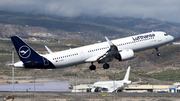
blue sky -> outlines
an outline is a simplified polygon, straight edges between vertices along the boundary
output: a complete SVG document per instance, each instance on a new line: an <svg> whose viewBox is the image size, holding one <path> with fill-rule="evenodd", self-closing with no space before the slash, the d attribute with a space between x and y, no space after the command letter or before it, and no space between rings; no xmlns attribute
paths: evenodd
<svg viewBox="0 0 180 101"><path fill-rule="evenodd" d="M93 16L117 17L124 17L145 18L151 18L163 21L174 22L180 23L180 0L0 0L0 10L7 11L19 12L23 12L29 14L41 14L55 16L53 15L57 16L76 17L85 14Z"/></svg>

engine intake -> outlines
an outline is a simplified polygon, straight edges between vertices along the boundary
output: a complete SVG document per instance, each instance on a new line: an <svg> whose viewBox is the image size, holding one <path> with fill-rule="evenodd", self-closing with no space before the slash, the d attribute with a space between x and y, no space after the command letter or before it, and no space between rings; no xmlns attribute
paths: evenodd
<svg viewBox="0 0 180 101"><path fill-rule="evenodd" d="M119 60L120 61L122 61L130 59L134 57L134 53L132 49L128 49L124 50L123 49L120 53L119 51L119 55L118 53L115 58Z"/></svg>

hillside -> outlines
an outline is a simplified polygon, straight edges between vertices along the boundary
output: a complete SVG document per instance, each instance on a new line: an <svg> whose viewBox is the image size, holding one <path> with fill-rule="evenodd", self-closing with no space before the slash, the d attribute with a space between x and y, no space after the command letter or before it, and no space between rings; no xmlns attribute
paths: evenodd
<svg viewBox="0 0 180 101"><path fill-rule="evenodd" d="M33 37L42 38L40 39L45 39L47 38L60 40L65 39L77 39L81 40L92 41L105 40L104 37L105 36L109 37L110 39L114 39L114 38L127 36L146 32L149 32L153 30L156 31L158 30L167 32L167 33L172 35L175 37L179 37L180 35L180 28L179 24L162 22L153 19L149 19L127 18L119 18L107 17L109 18L103 17L91 17L84 15L76 18L58 17L54 17L39 15L28 15L20 13L15 13L0 11L0 36L4 37L8 37L15 34L20 36L24 38Z"/></svg>
<svg viewBox="0 0 180 101"><path fill-rule="evenodd" d="M40 15L28 15L19 13L15 13L7 12L0 11L0 38L0 47L0 75L5 76L11 76L11 66L6 65L11 62L11 52L10 48L12 44L8 36L14 35L18 35L21 37L37 51L42 54L46 54L47 52L44 47L46 44L52 51L58 51L94 43L100 40L105 40L104 35L111 39L132 35L140 33L148 32L154 30L154 31L159 30L164 31L176 37L180 37L180 24L163 22L152 19L123 18L90 17L85 15L75 18L56 17L52 17ZM37 75L41 77L42 76L55 77L59 79L67 79L67 78L79 75L86 81L87 74L91 74L94 79L99 80L99 79L106 80L112 80L115 73L116 73L116 79L122 79L128 66L131 65L131 77L130 77L132 81L137 81L139 73L141 73L143 78L144 83L149 83L153 74L157 82L165 81L169 80L173 82L177 81L179 77L180 57L180 46L171 44L159 48L161 56L157 58L155 49L151 49L135 53L134 59L120 62L114 59L110 64L111 67L107 70L102 69L102 64L95 63L97 67L97 71L90 71L88 68L90 64L89 63L71 67L65 68L49 71L41 70L43 71L38 71ZM31 76L35 73L33 70L15 69L15 76ZM17 55L15 51L15 61L20 61ZM176 41L179 41L179 38L176 38ZM36 39L33 41L29 39Z"/></svg>
<svg viewBox="0 0 180 101"><path fill-rule="evenodd" d="M167 32L167 33L172 35L176 37L179 37L180 30L179 27L180 29L180 24L178 23L173 23L163 22L153 19L148 19L132 18L114 18L108 17L110 18L102 17L98 17L94 18L86 16L85 17L81 17L77 18L79 19L92 22L96 23L110 26L114 26L118 28L122 28L127 30L127 31L129 30L142 33L148 32L153 30L156 31L156 30L163 31Z"/></svg>

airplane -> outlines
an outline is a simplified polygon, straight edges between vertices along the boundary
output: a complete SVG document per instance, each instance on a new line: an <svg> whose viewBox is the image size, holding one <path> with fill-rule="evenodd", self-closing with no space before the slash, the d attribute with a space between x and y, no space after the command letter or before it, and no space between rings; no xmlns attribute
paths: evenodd
<svg viewBox="0 0 180 101"><path fill-rule="evenodd" d="M108 63L109 62L113 60L114 58L120 61L124 61L130 59L134 57L134 52L140 51L152 48L155 48L157 52L157 55L160 56L160 51L159 53L158 47L165 45L169 43L174 40L174 37L165 33L166 32L158 31L154 31L146 33L132 36L113 40L110 41L107 37L105 37L106 41L107 42L97 43L90 45L74 48L62 51L57 52L53 52L46 46L45 46L49 53L50 54L44 54L46 55L39 54L25 42L18 36L14 36L10 37L19 57L21 61L17 62L12 66L16 67L34 69L53 69L66 67L73 66L84 63L91 63L90 67L88 68L91 70L95 70L96 66L93 64L94 62L103 63L103 67L104 69L108 69L110 67Z"/></svg>
<svg viewBox="0 0 180 101"><path fill-rule="evenodd" d="M112 92L116 91L120 89L122 89L132 83L132 81L129 81L130 67L131 66L129 66L126 72L125 76L123 80L113 81L102 81L96 82L94 83L92 88L91 91L92 92Z"/></svg>

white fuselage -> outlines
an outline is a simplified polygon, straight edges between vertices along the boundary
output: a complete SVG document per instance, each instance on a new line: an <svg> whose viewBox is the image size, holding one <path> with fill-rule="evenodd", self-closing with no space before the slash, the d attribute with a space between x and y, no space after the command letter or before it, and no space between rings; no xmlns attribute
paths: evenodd
<svg viewBox="0 0 180 101"><path fill-rule="evenodd" d="M92 62L98 62L94 60L95 56L101 56L109 50L110 46L108 42L101 42L103 43L98 43L81 47L70 49L62 51L49 54L45 55L41 55L50 61L56 68L61 68L75 65L83 63ZM133 50L134 52L143 50L151 48L155 48L166 44L170 42L174 39L172 36L168 35L165 32L157 31L156 32L152 32L141 34L123 38L120 38L115 40L111 40L111 41L118 49L118 51L129 49ZM16 67L24 67L22 62L18 62L13 65ZM45 61L44 65L48 65L50 63L46 62Z"/></svg>
<svg viewBox="0 0 180 101"><path fill-rule="evenodd" d="M101 42L103 43L99 43L85 46L77 48L66 50L50 54L44 55L43 56L52 62L55 66L57 68L65 67L79 64L87 62L86 61L86 60L94 56L107 52L107 51L110 47L108 43L106 42ZM167 33L161 32L152 32L148 33L132 36L118 39L110 41L117 46L118 50L128 49L132 49L134 52L157 47L164 45L168 43L174 39L172 36L168 35L165 34ZM151 37L145 35L150 35L152 34L156 35Z"/></svg>
<svg viewBox="0 0 180 101"><path fill-rule="evenodd" d="M118 89L119 88L125 86L123 85L127 85L131 83L131 81L126 81L121 80L117 81L102 81L94 83L92 88L91 91L92 92L96 92L95 89L100 88L101 90L101 92L112 92Z"/></svg>

